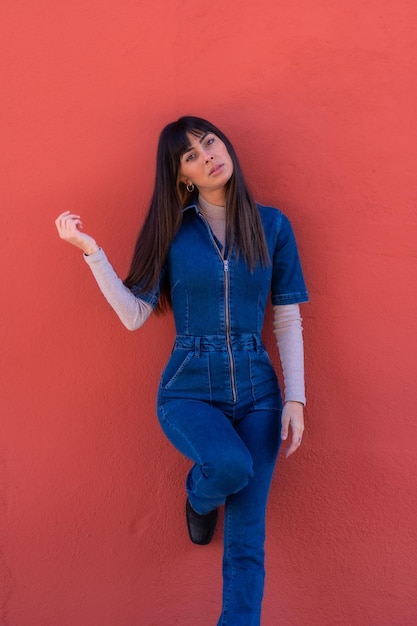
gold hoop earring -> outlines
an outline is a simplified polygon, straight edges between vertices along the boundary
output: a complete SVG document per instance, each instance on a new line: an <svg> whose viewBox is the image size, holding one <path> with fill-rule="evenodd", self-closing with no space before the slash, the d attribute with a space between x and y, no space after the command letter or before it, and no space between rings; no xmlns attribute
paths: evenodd
<svg viewBox="0 0 417 626"><path fill-rule="evenodd" d="M187 191L190 193L192 193L194 191L195 187L193 183L188 183L186 186Z"/></svg>

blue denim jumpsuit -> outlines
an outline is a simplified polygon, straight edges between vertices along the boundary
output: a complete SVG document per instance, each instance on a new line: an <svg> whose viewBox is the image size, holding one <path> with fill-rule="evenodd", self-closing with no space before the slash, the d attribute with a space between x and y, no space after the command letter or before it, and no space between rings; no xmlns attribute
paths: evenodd
<svg viewBox="0 0 417 626"><path fill-rule="evenodd" d="M265 307L270 292L273 305L293 304L308 300L294 236L288 219L277 209L259 206L271 262L266 268L259 265L252 273L241 256L237 257L234 250L225 253L195 202L184 209L182 226L171 244L166 266L171 292L173 312L177 334L171 356L162 375L158 392L157 411L163 431L176 448L194 463L185 483L191 506L202 515L225 503L223 575L223 604L218 626L259 626L264 580L265 511L269 489L280 443L281 395L275 372L261 339ZM137 293L154 306L159 295Z"/></svg>

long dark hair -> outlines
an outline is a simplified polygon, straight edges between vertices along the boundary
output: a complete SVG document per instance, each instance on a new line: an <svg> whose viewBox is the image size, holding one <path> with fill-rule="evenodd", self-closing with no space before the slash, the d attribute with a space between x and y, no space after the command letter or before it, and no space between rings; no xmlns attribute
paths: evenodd
<svg viewBox="0 0 417 626"><path fill-rule="evenodd" d="M263 229L258 209L246 185L238 159L232 145L225 135L211 123L198 117L187 116L169 124L162 130L158 144L155 183L150 206L143 226L137 239L129 272L124 284L129 287L139 284L144 291L155 289L159 283L162 270L171 243L181 225L183 209L191 199L184 183L179 180L180 159L189 147L188 133L198 137L206 133L213 133L223 141L233 162L233 173L226 185L226 235L230 250L234 245L237 255L241 254L252 271L259 262L265 266L270 262ZM162 285L159 300L155 310L160 313L170 306L169 283L165 280Z"/></svg>

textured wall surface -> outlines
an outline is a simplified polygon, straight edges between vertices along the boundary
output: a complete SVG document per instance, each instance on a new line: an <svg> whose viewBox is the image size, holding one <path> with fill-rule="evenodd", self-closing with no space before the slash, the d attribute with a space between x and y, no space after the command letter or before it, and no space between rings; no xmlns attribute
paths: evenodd
<svg viewBox="0 0 417 626"><path fill-rule="evenodd" d="M0 482L0 624L12 626L214 626L220 606L222 537L221 524L210 547L194 547L187 538L183 514L185 462L165 440L155 419L155 395L160 373L169 352L174 332L171 317L153 318L135 334L124 329L97 289L80 252L58 240L53 221L59 212L72 208L82 213L85 230L96 237L121 275L126 274L137 231L145 213L152 185L157 137L162 126L182 114L196 114L213 120L232 138L256 199L281 207L294 223L312 302L303 306L308 396L306 437L299 453L278 463L268 510L267 577L262 626L410 626L417 623L416 554L417 546L415 373L417 297L416 128L416 4L414 0L270 0L221 2L106 0L5 0L0 8L2 92L0 252L2 256ZM274 352L269 327L265 339Z"/></svg>

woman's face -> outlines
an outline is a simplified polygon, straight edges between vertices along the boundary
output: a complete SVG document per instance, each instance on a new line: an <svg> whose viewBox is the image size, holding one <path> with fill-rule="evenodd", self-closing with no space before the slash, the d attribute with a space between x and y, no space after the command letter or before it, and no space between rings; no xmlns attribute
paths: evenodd
<svg viewBox="0 0 417 626"><path fill-rule="evenodd" d="M218 136L213 133L204 133L199 138L187 133L189 143L189 147L181 158L180 165L180 180L186 185L191 183L195 185L199 191L209 193L216 190L222 189L230 179L233 173L233 163L225 144Z"/></svg>

